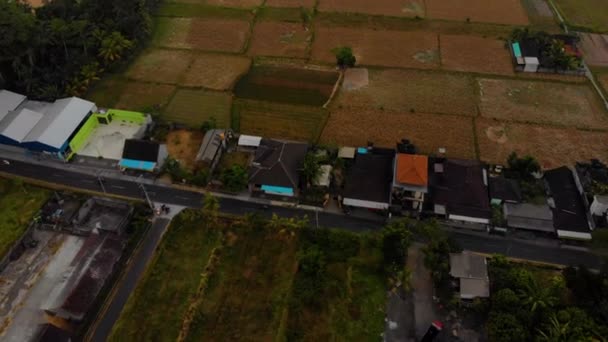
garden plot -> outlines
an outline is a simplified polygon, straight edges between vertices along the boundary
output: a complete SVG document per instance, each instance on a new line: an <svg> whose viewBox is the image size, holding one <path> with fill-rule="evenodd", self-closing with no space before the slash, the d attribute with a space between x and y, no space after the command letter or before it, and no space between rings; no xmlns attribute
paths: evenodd
<svg viewBox="0 0 608 342"><path fill-rule="evenodd" d="M119 101L118 102L115 108L139 111L155 106L164 107L168 102L170 97L175 89L174 85L155 84L136 82L128 82L123 91Z"/></svg>
<svg viewBox="0 0 608 342"><path fill-rule="evenodd" d="M425 17L425 9L424 0L377 0L373 1L367 0L319 0L318 10L325 12L335 12L358 13L373 15L377 15L401 17Z"/></svg>
<svg viewBox="0 0 608 342"><path fill-rule="evenodd" d="M197 1L209 5L226 7L249 8L253 8L259 6L263 3L263 0L204 0L200 1L201 0ZM185 2L191 2L197 0L182 0Z"/></svg>
<svg viewBox="0 0 608 342"><path fill-rule="evenodd" d="M594 158L608 162L608 151L605 144L608 140L608 133L583 131L572 128L556 128L530 124L506 123L488 119L478 119L476 123L478 145L481 159L488 162L504 164L509 154L515 152L521 155L531 155L538 160L543 168L547 169L567 165L573 165L577 162Z"/></svg>
<svg viewBox="0 0 608 342"><path fill-rule="evenodd" d="M315 38L312 48L312 59L318 61L334 64L336 62L333 50L342 46L348 46L352 48L357 60L357 64L362 65L421 68L426 69L439 67L438 37L436 33L417 31L400 31L378 30L338 27L316 27L315 32Z"/></svg>
<svg viewBox="0 0 608 342"><path fill-rule="evenodd" d="M441 19L463 21L469 20L473 22L482 22L515 25L526 25L529 23L528 18L520 0L452 0L448 1L444 0L426 0L426 13L429 18L434 19Z"/></svg>
<svg viewBox="0 0 608 342"><path fill-rule="evenodd" d="M480 110L482 116L504 120L531 123L542 123L546 124L587 128L608 128L608 117L601 105L597 96L589 86L585 85L532 81L493 79L479 79L480 95Z"/></svg>
<svg viewBox="0 0 608 342"><path fill-rule="evenodd" d="M214 54L198 54L185 74L181 85L195 87L202 87L215 90L224 90L231 89L239 78L249 70L251 64L251 60L245 57L228 55Z"/></svg>
<svg viewBox="0 0 608 342"><path fill-rule="evenodd" d="M322 106L328 101L339 77L338 73L334 71L325 71L299 68L264 66L256 66L251 69L247 75L240 79L235 88L235 93L236 97L241 98L265 101L312 106Z"/></svg>
<svg viewBox="0 0 608 342"><path fill-rule="evenodd" d="M192 18L174 18L158 17L154 20L156 26L153 33L152 44L159 47L178 48L187 49L191 48L187 41L188 36L193 20Z"/></svg>
<svg viewBox="0 0 608 342"><path fill-rule="evenodd" d="M368 109L354 108L352 109L336 109L331 112L328 122L323 131L321 142L350 146L367 146L367 142L372 142L377 146L394 148L396 143L402 139L408 139L419 148L421 153L437 153L439 148L445 148L449 157L475 159L473 118L445 115L414 113L398 113Z"/></svg>
<svg viewBox="0 0 608 342"><path fill-rule="evenodd" d="M310 8L315 6L317 0L266 0L265 5L269 7L292 8L297 8L301 7Z"/></svg>
<svg viewBox="0 0 608 342"><path fill-rule="evenodd" d="M127 77L132 79L150 82L174 84L179 83L184 73L187 69L193 59L193 54L186 51L168 50L154 49L140 55L127 72Z"/></svg>
<svg viewBox="0 0 608 342"><path fill-rule="evenodd" d="M369 85L350 91L342 89L335 101L338 107L355 108L385 109L400 112L411 112L453 114L472 116L477 114L474 82L470 77L462 74L452 74L426 71L398 70L369 70Z"/></svg>
<svg viewBox="0 0 608 342"><path fill-rule="evenodd" d="M167 121L182 123L194 128L199 128L204 122L213 118L216 122L218 127L230 127L230 111L232 100L231 94L201 90L181 89L176 92L168 106L162 115L162 118Z"/></svg>
<svg viewBox="0 0 608 342"><path fill-rule="evenodd" d="M327 117L327 111L321 108L306 106L301 106L246 100L237 100L234 104L233 111L233 115L238 122L239 131L244 134L257 135L272 138L307 141L315 142L320 134Z"/></svg>
<svg viewBox="0 0 608 342"><path fill-rule="evenodd" d="M604 0L555 0L555 2L558 7L560 14L565 17L566 21L571 25L582 27L598 32L608 32L608 3Z"/></svg>
<svg viewBox="0 0 608 342"><path fill-rule="evenodd" d="M504 41L473 36L457 35L441 35L440 39L442 67L449 70L484 73L507 75L513 75L514 73L510 55L508 51L505 47Z"/></svg>
<svg viewBox="0 0 608 342"><path fill-rule="evenodd" d="M275 22L263 21L257 23L254 28L253 35L249 50L249 55L264 56L294 57L303 58L307 57L309 44L312 38L312 33L299 23Z"/></svg>

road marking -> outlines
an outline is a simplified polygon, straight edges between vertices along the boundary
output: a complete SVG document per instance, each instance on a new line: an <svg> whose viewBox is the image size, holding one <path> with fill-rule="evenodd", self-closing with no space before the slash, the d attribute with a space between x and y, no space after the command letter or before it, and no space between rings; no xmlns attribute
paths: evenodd
<svg viewBox="0 0 608 342"><path fill-rule="evenodd" d="M112 185L109 187L120 189L126 189L126 187L116 185Z"/></svg>

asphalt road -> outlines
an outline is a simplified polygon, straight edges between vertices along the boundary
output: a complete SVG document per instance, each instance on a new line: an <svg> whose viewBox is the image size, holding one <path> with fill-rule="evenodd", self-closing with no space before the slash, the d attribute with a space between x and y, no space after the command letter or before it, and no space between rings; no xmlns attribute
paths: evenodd
<svg viewBox="0 0 608 342"><path fill-rule="evenodd" d="M512 257L572 266L583 265L597 269L601 265L601 260L591 253L552 246L540 246L512 239L489 236L455 232L453 236L464 249L485 253L500 253ZM372 221L350 216L321 212L317 215L313 212L301 209L280 207L265 207L261 204L233 199L220 198L220 210L227 213L241 215L256 212L265 217L269 217L274 213L283 217L308 216L313 226L341 228L359 232L380 229L383 222ZM15 161L10 161L9 165L0 162L0 171L83 189L98 191L102 190L97 178L93 176L70 171L66 171L55 168ZM145 188L153 202L161 202L192 207L201 207L204 194L157 185L151 185L145 184ZM144 198L143 192L138 184L131 181L106 178L104 182L105 190L110 193L135 198Z"/></svg>
<svg viewBox="0 0 608 342"><path fill-rule="evenodd" d="M135 255L133 255L124 276L118 281L117 286L109 304L102 313L96 323L90 336L90 341L97 342L101 342L106 341L109 336L111 331L130 295L135 288L139 279L145 271L149 260L151 260L164 232L171 221L165 218L157 218L146 235Z"/></svg>

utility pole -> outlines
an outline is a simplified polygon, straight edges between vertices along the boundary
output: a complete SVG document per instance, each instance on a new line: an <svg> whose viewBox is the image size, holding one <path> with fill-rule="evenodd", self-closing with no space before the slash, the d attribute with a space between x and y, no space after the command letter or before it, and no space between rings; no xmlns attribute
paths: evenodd
<svg viewBox="0 0 608 342"><path fill-rule="evenodd" d="M107 193L104 185L105 180L102 178L100 174L97 174L97 180L100 186L104 193L105 194Z"/></svg>
<svg viewBox="0 0 608 342"><path fill-rule="evenodd" d="M139 187L140 187L144 194L146 200L148 204L153 211L155 210L155 208L143 184L144 183L138 182ZM138 181L142 176L141 174L138 178Z"/></svg>

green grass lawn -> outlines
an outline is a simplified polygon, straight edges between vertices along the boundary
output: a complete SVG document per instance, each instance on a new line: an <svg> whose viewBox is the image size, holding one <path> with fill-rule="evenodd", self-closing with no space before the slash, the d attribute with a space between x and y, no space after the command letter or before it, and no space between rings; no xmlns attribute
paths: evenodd
<svg viewBox="0 0 608 342"><path fill-rule="evenodd" d="M200 275L208 261L212 249L219 244L220 231L213 227L207 228L200 223L201 217L193 211L186 211L175 218L159 247L159 251L128 301L112 331L110 341L174 341L177 337L181 328L183 318L189 304L189 299L195 292L199 284Z"/></svg>
<svg viewBox="0 0 608 342"><path fill-rule="evenodd" d="M217 127L230 127L230 116L232 101L232 96L226 93L187 89L179 89L174 95L162 116L163 120L186 124L194 128L199 128L204 122L212 118L216 119Z"/></svg>
<svg viewBox="0 0 608 342"><path fill-rule="evenodd" d="M15 241L19 239L25 231L32 218L49 197L50 193L48 190L32 187L17 181L0 178L0 258L4 257Z"/></svg>
<svg viewBox="0 0 608 342"><path fill-rule="evenodd" d="M608 32L608 2L604 0L554 0L559 9L560 13L564 16L569 24L578 28L582 28L593 31L603 33Z"/></svg>

